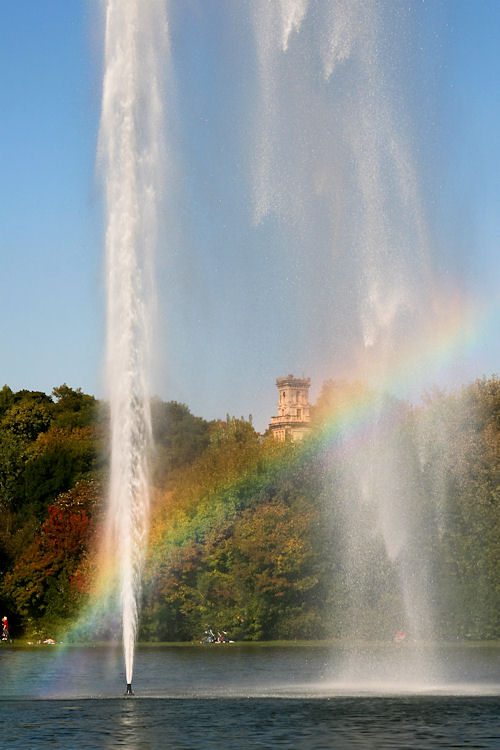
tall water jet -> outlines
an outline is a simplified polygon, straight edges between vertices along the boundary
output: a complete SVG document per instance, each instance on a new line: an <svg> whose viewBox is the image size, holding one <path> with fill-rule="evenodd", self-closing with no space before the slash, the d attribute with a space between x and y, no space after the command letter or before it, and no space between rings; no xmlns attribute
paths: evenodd
<svg viewBox="0 0 500 750"><path fill-rule="evenodd" d="M148 465L152 443L150 404L151 391L153 314L155 298L154 275L154 257L157 240L163 169L163 82L168 49L167 23L164 0L102 0L105 17L104 74L99 142L99 161L103 176L106 211L107 351L106 369L111 421L111 458L107 531L107 549L115 565L120 604L127 693L131 691L141 580L141 570L148 530L149 494L149 476Z"/></svg>

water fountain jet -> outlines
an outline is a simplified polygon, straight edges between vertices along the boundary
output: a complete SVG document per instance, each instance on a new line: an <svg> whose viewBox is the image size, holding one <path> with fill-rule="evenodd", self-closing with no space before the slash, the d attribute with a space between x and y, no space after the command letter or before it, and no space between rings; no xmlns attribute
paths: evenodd
<svg viewBox="0 0 500 750"><path fill-rule="evenodd" d="M148 531L149 495L149 459L152 446L152 434L150 409L152 362L151 338L154 327L153 305L155 296L154 275L154 256L157 239L159 204L162 192L163 168L163 68L167 55L167 27L164 2L152 0L145 4L137 0L103 0L105 19L104 74L99 142L99 159L104 185L106 209L107 355L106 369L110 408L111 458L106 543L115 568L120 602L127 694L133 694L131 689L141 584L141 571Z"/></svg>

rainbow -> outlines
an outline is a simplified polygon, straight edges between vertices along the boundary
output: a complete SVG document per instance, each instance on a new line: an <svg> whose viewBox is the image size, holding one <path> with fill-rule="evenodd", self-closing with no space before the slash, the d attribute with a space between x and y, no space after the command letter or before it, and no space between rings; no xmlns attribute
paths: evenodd
<svg viewBox="0 0 500 750"><path fill-rule="evenodd" d="M169 503L164 496L157 504L158 511L152 518L147 577L153 580L156 567L168 565L169 551L194 539L200 539L221 520L235 517L253 502L253 498L246 496L245 487L263 488L271 482L279 482L280 474L294 461L301 462L305 454L328 453L342 440L342 450L354 453L364 450L367 442L373 438L372 422L380 417L380 394L398 394L415 393L419 387L442 374L460 354L473 350L480 340L482 330L487 324L490 312L467 307L458 294L436 304L419 331L395 351L390 349L382 357L377 346L364 349L351 359L354 363L348 375L336 385L335 396L321 420L319 428L300 445L278 444L270 438L265 449L257 451L255 462L233 467L229 477L204 487L198 498L192 498L187 507ZM98 556L97 575L92 595L79 617L61 636L62 640L71 642L91 639L94 632L119 627L116 587L117 564L103 548ZM408 411L404 409L390 409L377 426L378 434L390 434Z"/></svg>

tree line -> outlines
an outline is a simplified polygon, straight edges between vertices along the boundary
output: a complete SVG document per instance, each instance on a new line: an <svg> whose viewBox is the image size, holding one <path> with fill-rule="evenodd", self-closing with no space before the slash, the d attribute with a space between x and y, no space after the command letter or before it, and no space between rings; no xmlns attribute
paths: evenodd
<svg viewBox="0 0 500 750"><path fill-rule="evenodd" d="M193 416L186 405L152 399L155 452L151 459L152 503L150 537L145 567L139 639L163 641L198 639L207 627L227 631L232 639L391 638L397 628L412 628L411 605L424 621L416 635L444 639L491 639L500 637L500 460L500 382L496 376L482 378L454 392L432 391L416 407L352 383L326 382L313 412L312 434L300 443L279 442L254 430L251 421L232 417L212 422ZM5 387L0 391L0 601L14 635L51 636L63 631L93 600L99 563L97 547L103 520L109 461L107 405L64 384L48 394ZM89 621L87 637L112 637L109 626ZM416 600L409 603L404 581L410 577ZM349 406L359 403L357 422Z"/></svg>

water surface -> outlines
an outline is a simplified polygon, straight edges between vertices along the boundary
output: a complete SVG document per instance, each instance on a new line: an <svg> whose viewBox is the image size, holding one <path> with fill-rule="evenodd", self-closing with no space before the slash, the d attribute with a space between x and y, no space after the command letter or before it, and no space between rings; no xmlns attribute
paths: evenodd
<svg viewBox="0 0 500 750"><path fill-rule="evenodd" d="M298 646L262 646L233 644L221 646L164 646L138 647L133 699L123 697L125 682L120 647L1 649L0 732L3 746L10 748L131 748L266 748L281 747L314 750L322 748L446 748L457 747L496 748L500 746L499 708L500 684L500 647L443 647L440 654L443 676L440 683L423 685L387 679L377 686L375 676L392 647L369 648L372 659L368 669L368 656L358 649L320 645ZM342 665L355 653L360 664L366 656L367 680L349 683L342 675ZM413 660L410 649L396 651L400 677L406 660Z"/></svg>

